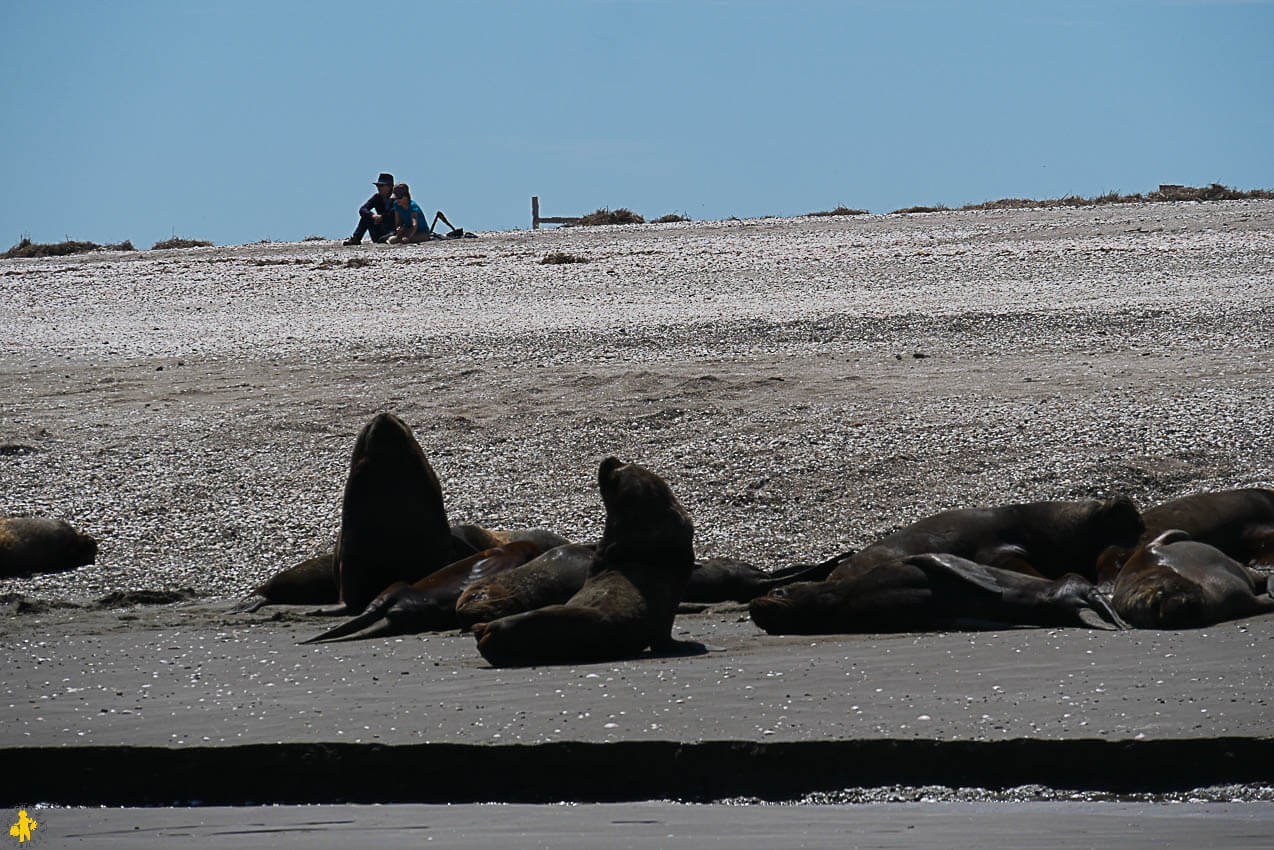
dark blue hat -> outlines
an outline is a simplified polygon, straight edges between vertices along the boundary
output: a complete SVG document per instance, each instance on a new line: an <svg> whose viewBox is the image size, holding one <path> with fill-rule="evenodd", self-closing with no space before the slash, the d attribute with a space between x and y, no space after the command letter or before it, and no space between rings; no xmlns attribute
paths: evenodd
<svg viewBox="0 0 1274 850"><path fill-rule="evenodd" d="M374 185L394 185L394 179L391 173L380 173L378 180L374 181Z"/></svg>

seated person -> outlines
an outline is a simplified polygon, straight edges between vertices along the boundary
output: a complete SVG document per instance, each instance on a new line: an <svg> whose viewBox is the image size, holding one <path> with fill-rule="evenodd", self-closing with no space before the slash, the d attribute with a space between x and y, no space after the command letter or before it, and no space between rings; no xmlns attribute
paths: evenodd
<svg viewBox="0 0 1274 850"><path fill-rule="evenodd" d="M360 245L365 233L370 233L373 242L384 242L395 229L394 218L392 211L391 192L393 185L393 175L388 173L381 173L374 183L378 191L359 210L359 222L352 236L343 245Z"/></svg>
<svg viewBox="0 0 1274 850"><path fill-rule="evenodd" d="M387 241L392 244L405 244L429 241L432 237L431 230L422 210L411 198L408 184L400 183L393 187L392 199L396 226L394 233L388 237Z"/></svg>

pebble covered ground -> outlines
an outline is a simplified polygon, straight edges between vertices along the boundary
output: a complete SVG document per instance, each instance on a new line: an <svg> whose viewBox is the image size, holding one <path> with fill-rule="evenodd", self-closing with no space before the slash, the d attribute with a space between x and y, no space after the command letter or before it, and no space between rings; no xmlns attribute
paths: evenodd
<svg viewBox="0 0 1274 850"><path fill-rule="evenodd" d="M123 590L184 588L209 599L235 598L278 569L332 546L353 436L378 409L394 410L411 425L442 481L451 520L501 527L545 526L582 541L598 537L604 519L594 480L598 461L612 453L662 473L695 519L698 554L735 556L769 568L821 559L948 507L1128 494L1142 506L1198 489L1274 484L1274 398L1270 394L1274 317L1274 201L1232 202L758 220L484 233L477 239L398 247L305 242L0 261L0 514L61 516L101 540L98 563L69 573L0 580L0 593L81 602ZM587 262L540 264L551 252L567 252Z"/></svg>

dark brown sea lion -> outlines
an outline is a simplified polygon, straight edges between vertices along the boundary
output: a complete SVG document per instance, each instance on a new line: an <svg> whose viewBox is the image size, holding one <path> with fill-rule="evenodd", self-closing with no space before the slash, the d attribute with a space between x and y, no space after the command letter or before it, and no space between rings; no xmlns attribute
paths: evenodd
<svg viewBox="0 0 1274 850"><path fill-rule="evenodd" d="M1113 601L1116 611L1134 627L1153 629L1195 628L1258 614L1274 612L1274 599L1269 594L1266 576L1243 565L1213 545L1193 540L1182 530L1168 530L1137 549L1120 571L1116 580Z"/></svg>
<svg viewBox="0 0 1274 850"><path fill-rule="evenodd" d="M872 566L845 580L797 583L778 588L750 603L750 616L756 624L771 634L828 634L913 631L958 628L974 624L1049 626L1071 625L1120 627L1124 626L1092 583L1074 573L1052 580L976 563L950 554L927 553Z"/></svg>
<svg viewBox="0 0 1274 850"><path fill-rule="evenodd" d="M1133 546L1144 528L1136 507L1125 497L1103 500L1049 501L982 508L949 510L920 520L844 559L831 573L828 580L845 580L880 565L892 563L923 553L946 553L981 564L1011 570L1038 577L1059 578L1070 572L1094 582L1097 577L1097 557L1112 544Z"/></svg>
<svg viewBox="0 0 1274 850"><path fill-rule="evenodd" d="M1142 512L1145 529L1138 543L1146 544L1170 529L1184 531L1192 540L1211 545L1242 564L1274 565L1274 490L1263 488L1250 488L1193 494L1167 501ZM1099 578L1104 582L1114 580L1122 564L1133 552L1134 547L1114 547L1102 556Z"/></svg>
<svg viewBox="0 0 1274 850"><path fill-rule="evenodd" d="M359 616L303 643L315 643L350 636L362 638L456 628L459 624L456 612L456 600L472 582L489 577L522 565L543 552L539 546L533 542L521 541L486 550L449 565L410 585L403 582L396 583L377 596Z"/></svg>
<svg viewBox="0 0 1274 850"><path fill-rule="evenodd" d="M494 576L473 582L461 595L456 604L456 613L462 628L550 605L564 603L580 590L586 580L595 555L596 546L569 544L550 549L527 563Z"/></svg>
<svg viewBox="0 0 1274 850"><path fill-rule="evenodd" d="M564 603L584 585L595 550L594 546L574 544L553 549L523 566L471 585L455 605L463 627L473 623L487 621L549 605ZM746 602L775 588L789 583L824 579L835 565L834 561L767 572L742 561L725 558L712 558L697 561L682 597L682 603Z"/></svg>
<svg viewBox="0 0 1274 850"><path fill-rule="evenodd" d="M649 646L661 650L676 646L671 631L677 607L694 565L692 521L662 478L640 466L609 457L600 464L598 481L607 516L603 534L584 586L564 604L553 605L472 626L480 653L495 666L588 662L633 657Z"/></svg>
<svg viewBox="0 0 1274 850"><path fill-rule="evenodd" d="M0 576L22 576L36 573L65 571L95 562L97 543L94 538L77 530L63 520L33 517L0 517Z"/></svg>
<svg viewBox="0 0 1274 850"><path fill-rule="evenodd" d="M334 551L305 560L279 572L245 596L230 609L230 613L250 613L270 604L319 605L334 605L338 602L339 592ZM452 540L449 558L451 563L470 557L483 550L473 548L472 542L493 541L489 548L520 541L532 542L544 549L562 545L566 538L541 528L502 530L487 529L474 525L458 525L451 528ZM349 613L343 610L319 612L326 614Z"/></svg>
<svg viewBox="0 0 1274 850"><path fill-rule="evenodd" d="M541 528L528 528L509 530L498 530L470 524L452 526L452 536L465 545L471 546L475 552L498 547L514 542L526 541L534 543L546 552L556 547L568 544L569 540L547 529Z"/></svg>
<svg viewBox="0 0 1274 850"><path fill-rule="evenodd" d="M341 523L335 550L336 571L340 600L350 612L360 612L382 591L397 581L413 582L450 563L451 539L439 481L408 426L392 413L378 413L357 435L343 497Z"/></svg>
<svg viewBox="0 0 1274 850"><path fill-rule="evenodd" d="M728 558L709 558L696 563L682 598L686 603L747 602L778 587L797 582L820 581L826 579L840 559L826 561L820 564L785 568L769 572L742 561Z"/></svg>

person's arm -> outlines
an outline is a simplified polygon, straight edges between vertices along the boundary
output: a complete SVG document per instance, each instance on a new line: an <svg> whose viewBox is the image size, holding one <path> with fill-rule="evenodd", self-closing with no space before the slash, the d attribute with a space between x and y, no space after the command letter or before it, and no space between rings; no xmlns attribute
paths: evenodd
<svg viewBox="0 0 1274 850"><path fill-rule="evenodd" d="M359 209L360 215L379 217L380 213L376 209L374 205L380 193L375 194Z"/></svg>
<svg viewBox="0 0 1274 850"><path fill-rule="evenodd" d="M409 231L405 234L405 238L410 239L416 234L417 230L423 228L423 212L414 207L409 214Z"/></svg>

